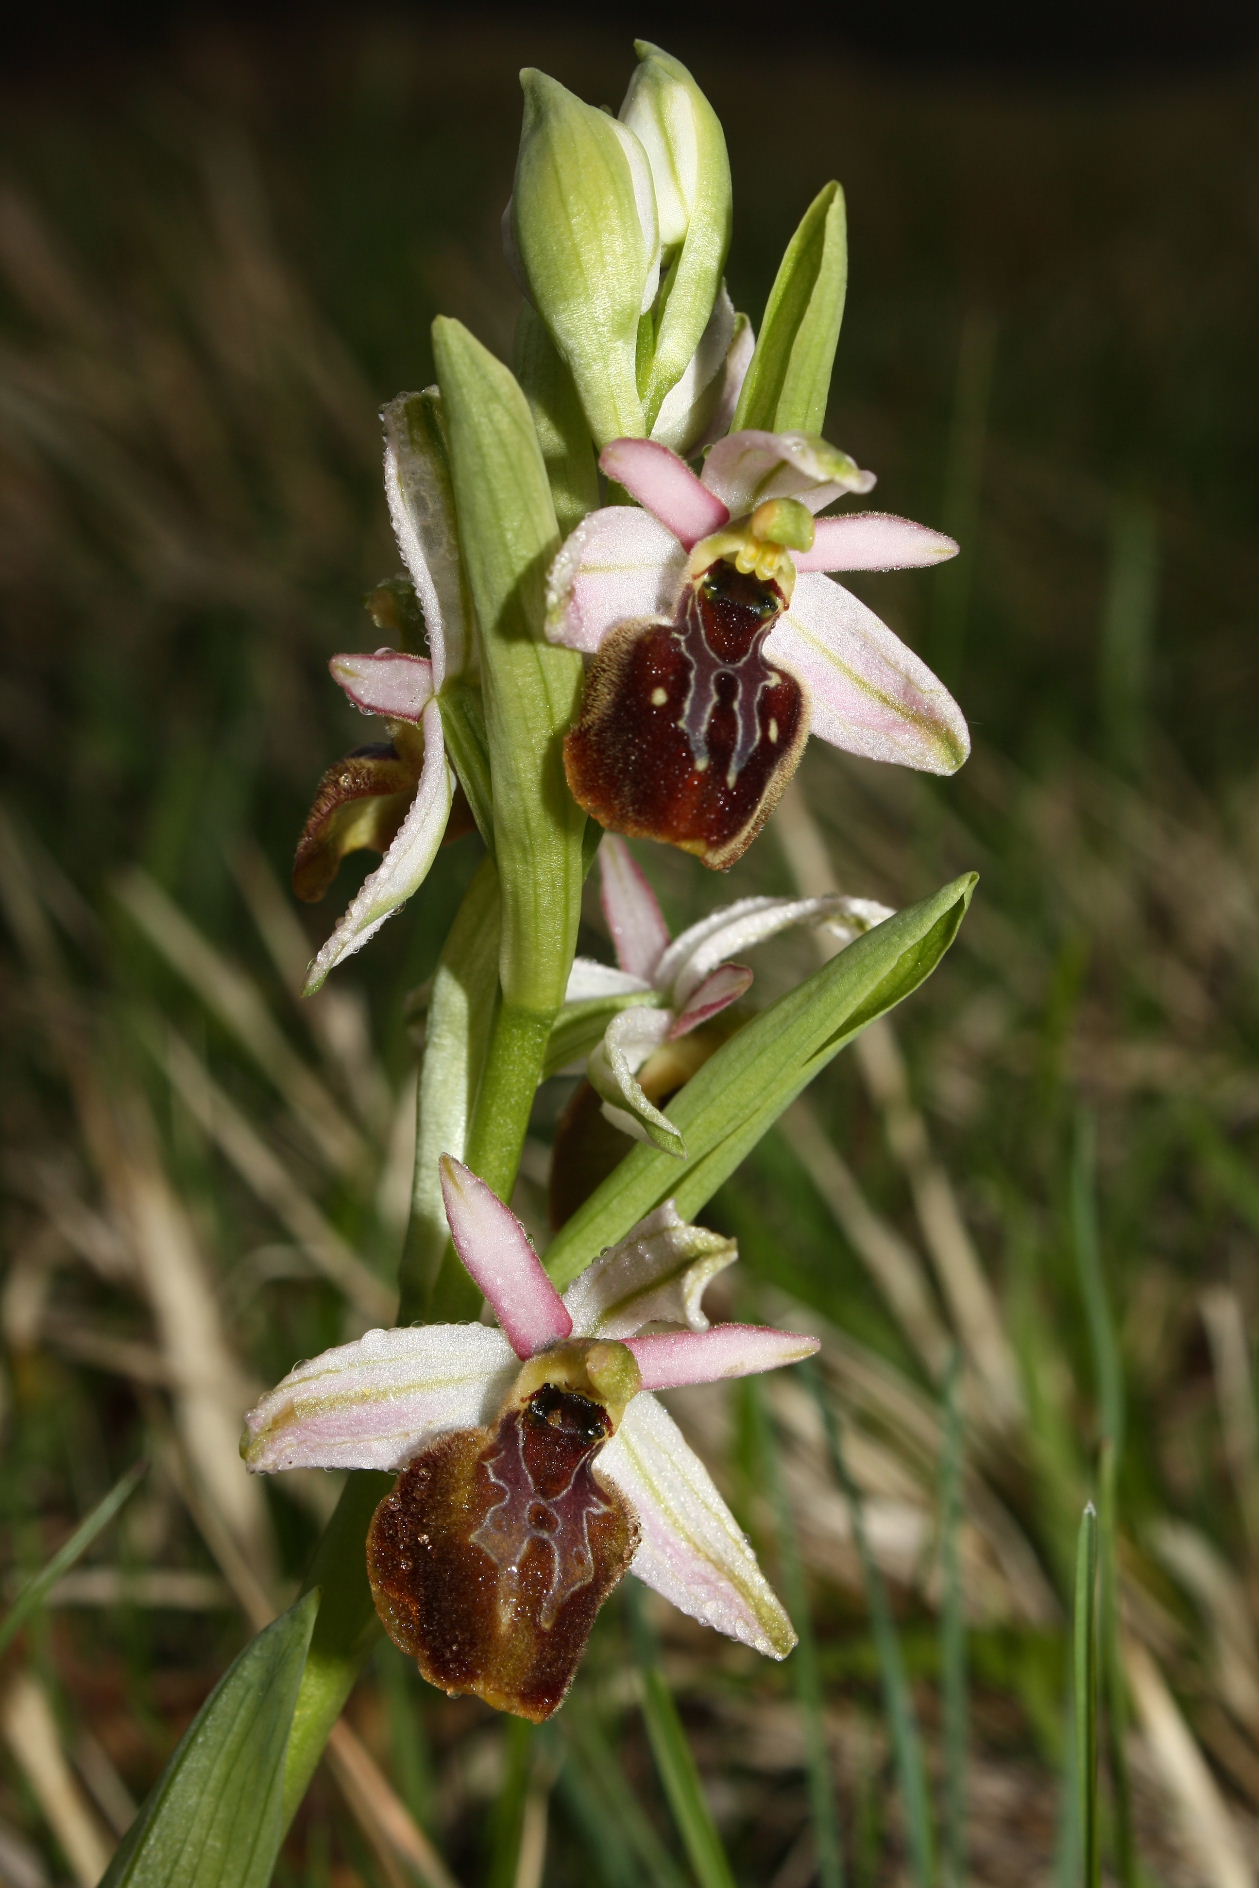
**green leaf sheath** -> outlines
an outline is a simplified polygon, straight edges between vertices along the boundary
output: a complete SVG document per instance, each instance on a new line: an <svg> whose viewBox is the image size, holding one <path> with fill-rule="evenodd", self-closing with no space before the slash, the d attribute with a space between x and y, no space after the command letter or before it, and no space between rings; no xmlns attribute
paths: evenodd
<svg viewBox="0 0 1259 1888"><path fill-rule="evenodd" d="M803 1088L855 1034L915 990L933 970L955 937L977 881L968 873L864 935L727 1041L670 1103L670 1116L683 1136L688 1153L684 1161L645 1143L634 1148L557 1235L546 1256L547 1271L561 1288L572 1280L598 1251L624 1236L639 1219L671 1196L684 1218L692 1218Z"/></svg>
<svg viewBox="0 0 1259 1888"><path fill-rule="evenodd" d="M495 840L502 900L500 976L505 1006L550 1020L562 1004L581 911L583 815L568 791L562 763L562 736L575 718L582 679L581 659L575 652L547 644L542 635L545 576L560 541L543 458L525 398L511 373L458 323L444 318L434 323L434 346L447 421L461 544L479 623L487 741L493 785Z"/></svg>
<svg viewBox="0 0 1259 1888"><path fill-rule="evenodd" d="M257 1636L239 1655L194 1720L103 1877L101 1888L267 1888L284 1831L284 1771L286 1747L318 1599L311 1591Z"/></svg>
<svg viewBox="0 0 1259 1888"><path fill-rule="evenodd" d="M786 251L766 307L753 359L743 387L732 430L747 428L819 434L823 431L835 353L843 314L847 281L846 207L840 186L833 182L824 187L805 214Z"/></svg>

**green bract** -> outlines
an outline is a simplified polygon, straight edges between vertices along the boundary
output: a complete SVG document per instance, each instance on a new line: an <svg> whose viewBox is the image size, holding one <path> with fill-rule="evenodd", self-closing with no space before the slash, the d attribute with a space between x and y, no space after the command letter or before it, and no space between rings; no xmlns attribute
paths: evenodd
<svg viewBox="0 0 1259 1888"><path fill-rule="evenodd" d="M636 42L640 63L631 81L619 116L645 149L654 185L664 278L653 318L654 331L643 389L647 423L653 425L665 396L679 381L696 352L717 302L731 231L731 183L724 134L711 105L682 63L647 42Z"/></svg>
<svg viewBox="0 0 1259 1888"><path fill-rule="evenodd" d="M612 1243L668 1196L686 1218L698 1211L799 1093L860 1030L905 998L928 977L952 942L969 903L977 875L966 874L858 938L831 961L727 1041L670 1102L670 1116L686 1139L686 1161L641 1142L565 1225L547 1252L546 1267L556 1285L565 1286L589 1261L589 1252Z"/></svg>
<svg viewBox="0 0 1259 1888"><path fill-rule="evenodd" d="M510 216L517 255L529 296L571 372L592 433L600 446L616 437L644 433L644 413L637 382L638 323L655 298L659 260L654 186L646 154L634 134L607 114L589 106L546 75L530 69L521 74L526 105Z"/></svg>
<svg viewBox="0 0 1259 1888"><path fill-rule="evenodd" d="M508 1004L550 1020L562 1004L579 921L584 820L565 784L560 743L576 712L582 676L580 657L546 642L542 635L545 574L560 542L545 469L526 401L511 373L458 322L442 317L434 325L434 348L450 437L452 474L465 566L477 614L494 812L495 851L502 892L501 988Z"/></svg>
<svg viewBox="0 0 1259 1888"><path fill-rule="evenodd" d="M772 432L799 431L817 435L823 431L833 363L843 314L847 279L846 219L843 192L837 183L829 183L812 203L788 246L767 303L755 353L745 381L731 430L760 429Z"/></svg>

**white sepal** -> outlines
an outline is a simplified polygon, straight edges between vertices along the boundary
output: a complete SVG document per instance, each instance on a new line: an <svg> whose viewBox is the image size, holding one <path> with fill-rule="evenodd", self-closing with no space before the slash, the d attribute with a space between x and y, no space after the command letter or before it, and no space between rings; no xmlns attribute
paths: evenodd
<svg viewBox="0 0 1259 1888"><path fill-rule="evenodd" d="M375 1330L298 1365L248 1413L241 1451L251 1472L272 1472L296 1467L357 1468L397 1471L438 1433L487 1423L506 1395L519 1364L503 1332L472 1323Z"/></svg>
<svg viewBox="0 0 1259 1888"><path fill-rule="evenodd" d="M633 1399L616 1435L600 1455L597 1473L626 1495L640 1523L641 1541L631 1571L683 1612L769 1656L783 1659L796 1643L796 1635L782 1607L759 1568L751 1548L704 1467L662 1405L646 1391Z"/></svg>

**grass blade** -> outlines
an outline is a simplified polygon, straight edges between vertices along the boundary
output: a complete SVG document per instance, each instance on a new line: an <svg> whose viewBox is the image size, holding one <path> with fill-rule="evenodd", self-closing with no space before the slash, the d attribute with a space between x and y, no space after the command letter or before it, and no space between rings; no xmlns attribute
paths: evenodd
<svg viewBox="0 0 1259 1888"><path fill-rule="evenodd" d="M0 1625L0 1655L4 1652L25 1623L39 1608L47 1595L64 1573L69 1570L112 1520L132 1494L146 1471L147 1464L142 1462L134 1465L102 1499L41 1570L24 1587Z"/></svg>
<svg viewBox="0 0 1259 1888"><path fill-rule="evenodd" d="M657 1770L699 1888L735 1888L734 1878L704 1792L702 1782L670 1690L660 1670L653 1638L638 1591L631 1585L628 1592L636 1656L642 1684L642 1709Z"/></svg>
<svg viewBox="0 0 1259 1888"><path fill-rule="evenodd" d="M933 1888L935 1877L933 1835L921 1738L903 1657L881 1571L871 1551L865 1526L863 1503L844 1456L838 1421L819 1371L811 1363L798 1366L799 1373L805 1376L820 1411L832 1471L847 1501L865 1585L879 1663L900 1792L904 1808L913 1880L922 1888Z"/></svg>
<svg viewBox="0 0 1259 1888"><path fill-rule="evenodd" d="M961 1357L955 1352L945 1385L944 1445L941 1478L941 1554L943 1585L940 1626L943 1758L943 1800L941 1822L941 1878L945 1888L964 1888L967 1872L966 1833L969 1738L967 1631L960 1546L964 1481L964 1424L961 1393Z"/></svg>
<svg viewBox="0 0 1259 1888"><path fill-rule="evenodd" d="M824 1716L824 1694L807 1587L793 1512L781 1466L777 1437L766 1410L764 1386L755 1378L747 1380L746 1391L752 1414L757 1455L765 1485L773 1489L779 1539L783 1587L787 1608L798 1635L798 1643L789 1663L803 1722L809 1799L818 1881L822 1888L845 1888L845 1869L832 1763L827 1741Z"/></svg>
<svg viewBox="0 0 1259 1888"><path fill-rule="evenodd" d="M1074 1753L1076 1814L1084 1888L1101 1888L1098 1804L1098 1688L1096 1598L1097 1576L1097 1511L1091 1501L1084 1508L1077 1541L1074 1620Z"/></svg>

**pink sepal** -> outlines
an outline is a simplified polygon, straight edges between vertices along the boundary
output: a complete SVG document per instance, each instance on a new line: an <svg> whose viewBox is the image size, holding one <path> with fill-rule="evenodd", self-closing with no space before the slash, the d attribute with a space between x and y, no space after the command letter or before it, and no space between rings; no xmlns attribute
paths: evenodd
<svg viewBox="0 0 1259 1888"><path fill-rule="evenodd" d="M650 984L656 966L670 942L670 934L651 886L623 839L610 833L604 835L599 852L602 907L621 970Z"/></svg>
<svg viewBox="0 0 1259 1888"><path fill-rule="evenodd" d="M372 654L338 654L330 660L329 667L332 675L354 705L364 713L417 724L434 692L432 661L383 647Z"/></svg>
<svg viewBox="0 0 1259 1888"><path fill-rule="evenodd" d="M624 1339L638 1362L645 1390L657 1390L757 1373L797 1362L814 1353L821 1344L817 1338L752 1325L722 1324L701 1332L671 1332Z"/></svg>
<svg viewBox="0 0 1259 1888"><path fill-rule="evenodd" d="M613 440L600 454L600 466L607 476L620 484L674 534L686 550L729 522L730 512L674 451L658 442L639 438Z"/></svg>
<svg viewBox="0 0 1259 1888"><path fill-rule="evenodd" d="M485 1182L459 1161L446 1154L440 1160L442 1193L452 1237L461 1261L490 1304L516 1354L524 1360L572 1334L572 1320L560 1296L546 1274L519 1220Z"/></svg>
<svg viewBox="0 0 1259 1888"><path fill-rule="evenodd" d="M814 544L809 551L792 553L798 571L837 571L886 570L930 566L957 555L959 547L955 540L918 523L889 514L859 513L816 520Z"/></svg>

